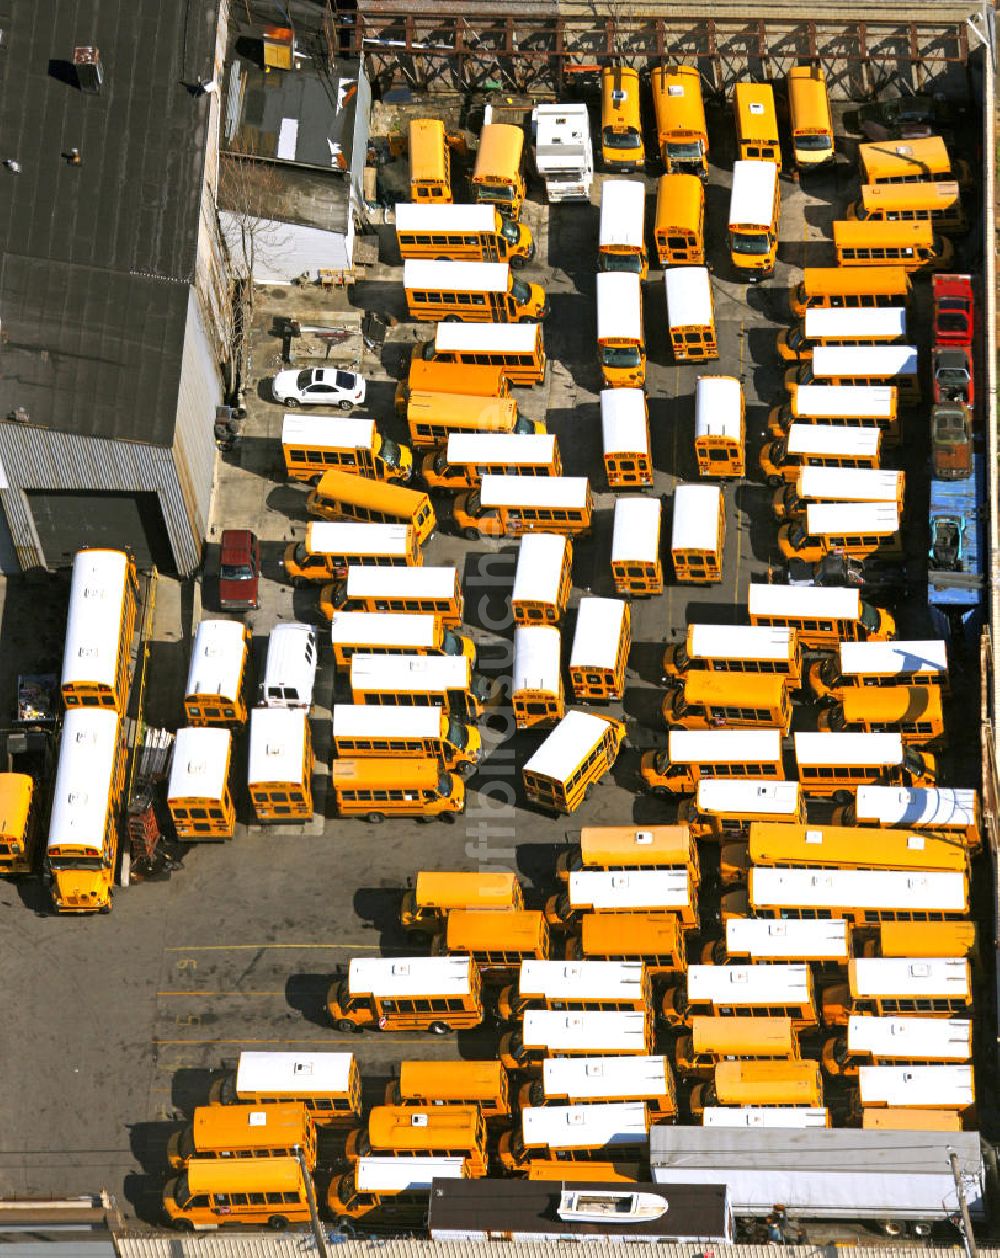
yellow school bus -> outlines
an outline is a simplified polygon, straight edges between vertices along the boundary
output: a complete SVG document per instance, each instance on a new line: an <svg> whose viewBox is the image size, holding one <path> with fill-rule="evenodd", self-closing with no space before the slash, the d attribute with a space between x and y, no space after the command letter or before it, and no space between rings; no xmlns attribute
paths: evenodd
<svg viewBox="0 0 1000 1258"><path fill-rule="evenodd" d="M865 941L860 955L888 957L955 957L970 958L974 964L978 959L978 929L976 923L969 921L954 920L950 921L882 921L876 929L876 934Z"/></svg>
<svg viewBox="0 0 1000 1258"><path fill-rule="evenodd" d="M386 1084L385 1106L407 1106L478 1105L487 1120L510 1117L511 1101L508 1073L498 1060L469 1061L465 1060L431 1061L405 1060L399 1063L398 1076Z"/></svg>
<svg viewBox="0 0 1000 1258"><path fill-rule="evenodd" d="M456 955L469 956L484 975L489 974L492 978L516 971L525 960L533 959L543 961L548 959L550 948L549 926L540 910L503 910L454 908L448 914L443 933L434 937L431 955Z"/></svg>
<svg viewBox="0 0 1000 1258"><path fill-rule="evenodd" d="M833 650L843 641L884 641L894 638L896 630L895 623L889 612L866 603L857 589L790 586L751 581L748 591L748 612L751 625L792 628L796 630L801 646L806 649Z"/></svg>
<svg viewBox="0 0 1000 1258"><path fill-rule="evenodd" d="M879 141L859 145L858 157L863 183L908 183L946 179L957 177L964 182L969 170L964 162L957 163L954 174L950 155L942 137L934 135L925 138Z"/></svg>
<svg viewBox="0 0 1000 1258"><path fill-rule="evenodd" d="M328 581L345 578L350 567L413 567L422 565L423 557L415 530L410 525L323 521L307 524L304 541L288 543L280 564L293 586L311 581Z"/></svg>
<svg viewBox="0 0 1000 1258"><path fill-rule="evenodd" d="M425 343L421 351L424 361L451 366L471 366L500 368L511 385L532 385L544 382L546 361L541 323L511 324L499 321L476 324L445 322L437 325L433 339ZM498 394L494 389L474 391L489 396L506 396L505 392ZM474 390L462 388L452 392L470 392Z"/></svg>
<svg viewBox="0 0 1000 1258"><path fill-rule="evenodd" d="M62 913L110 912L118 851L119 812L125 783L126 753L122 720L114 709L71 708L67 711L62 728L50 814L45 865L46 872L51 878L51 894L55 911Z"/></svg>
<svg viewBox="0 0 1000 1258"><path fill-rule="evenodd" d="M678 821L688 826L693 836L705 840L745 839L749 824L754 820L796 823L804 823L806 819L805 799L796 782L701 780L693 799L683 801L678 811Z"/></svg>
<svg viewBox="0 0 1000 1258"><path fill-rule="evenodd" d="M558 1104L584 1105L642 1102L648 1107L650 1122L671 1121L677 1116L677 1100L673 1072L667 1057L650 1055L630 1058L621 1056L570 1058L548 1058L543 1061L541 1076L522 1085L518 1099L520 1108Z"/></svg>
<svg viewBox="0 0 1000 1258"><path fill-rule="evenodd" d="M644 392L634 388L609 388L601 391L600 398L604 466L609 488L613 490L647 487L653 485L653 468L650 441L648 408Z"/></svg>
<svg viewBox="0 0 1000 1258"><path fill-rule="evenodd" d="M296 1148L301 1148L308 1170L315 1170L317 1155L317 1142L314 1122L305 1106L299 1102L283 1102L264 1106L246 1105L212 1105L196 1107L192 1122L167 1142L167 1162L173 1170L180 1170L193 1159L262 1159L295 1156Z"/></svg>
<svg viewBox="0 0 1000 1258"><path fill-rule="evenodd" d="M656 66L650 71L650 76L660 156L667 173L686 172L707 180L709 143L699 69L694 66L681 65L672 68Z"/></svg>
<svg viewBox="0 0 1000 1258"><path fill-rule="evenodd" d="M792 327L783 329L777 336L776 345L779 354L785 362L803 362L811 359L815 348L821 346L875 346L901 342L906 339L907 313L905 306L858 309L816 307L807 309L804 316Z"/></svg>
<svg viewBox="0 0 1000 1258"><path fill-rule="evenodd" d="M796 164L800 172L833 162L835 155L832 117L825 73L819 65L796 66L789 70L786 78L793 152Z"/></svg>
<svg viewBox="0 0 1000 1258"><path fill-rule="evenodd" d="M436 706L406 708L390 711L381 706L335 704L332 709L332 737L335 755L342 758L393 757L435 759L447 770L453 770L467 776L474 772L482 754L482 741L478 728L462 721Z"/></svg>
<svg viewBox="0 0 1000 1258"><path fill-rule="evenodd" d="M688 867L663 868L618 872L592 868L570 871L565 890L550 897L545 906L545 917L554 928L566 930L572 927L580 915L587 912L614 914L641 912L675 915L683 929L692 930L699 926L698 890L697 877Z"/></svg>
<svg viewBox="0 0 1000 1258"><path fill-rule="evenodd" d="M646 362L641 286L638 275L620 272L600 272L597 276L597 336L599 361L605 386L609 388L628 387L641 388L645 382Z"/></svg>
<svg viewBox="0 0 1000 1258"><path fill-rule="evenodd" d="M332 469L324 473L306 499L306 508L311 514L333 520L351 520L361 523L400 524L413 526L419 544L423 544L433 535L437 520L427 492L378 481Z"/></svg>
<svg viewBox="0 0 1000 1258"><path fill-rule="evenodd" d="M640 1155L649 1144L649 1114L645 1103L629 1103L526 1107L520 1111L520 1130L503 1132L498 1143L498 1159L509 1175L525 1171L533 1161L540 1160L561 1164L571 1179L574 1165L618 1154Z"/></svg>
<svg viewBox="0 0 1000 1258"><path fill-rule="evenodd" d="M178 838L186 840L225 840L233 837L235 826L235 811L228 783L232 737L228 729L201 727L187 727L177 730L167 788L167 804Z"/></svg>
<svg viewBox="0 0 1000 1258"><path fill-rule="evenodd" d="M237 621L211 619L201 621L196 631L185 689L184 706L186 718L192 726L227 725L244 725L247 715L245 692L246 671L251 635L249 627Z"/></svg>
<svg viewBox="0 0 1000 1258"><path fill-rule="evenodd" d="M631 619L629 605L622 600L585 597L580 601L569 663L570 681L575 701L587 703L603 702L622 697L624 691L625 673L631 641Z"/></svg>
<svg viewBox="0 0 1000 1258"><path fill-rule="evenodd" d="M409 174L410 196L412 201L434 204L452 203L450 168L450 154L444 124L441 120L431 118L411 119L408 130Z"/></svg>
<svg viewBox="0 0 1000 1258"><path fill-rule="evenodd" d="M502 367L485 364L479 365L456 362L440 362L423 358L415 349L406 377L397 384L394 399L397 415L405 416L410 396L416 392L474 395L484 397L506 397L509 393L509 381ZM494 325L506 328L513 325ZM480 325L468 325L480 329Z"/></svg>
<svg viewBox="0 0 1000 1258"><path fill-rule="evenodd" d="M725 504L721 488L709 485L677 484L674 493L671 552L675 578L679 582L711 584L721 580L726 527Z"/></svg>
<svg viewBox="0 0 1000 1258"><path fill-rule="evenodd" d="M425 1156L460 1156L465 1160L470 1177L481 1177L487 1174L487 1135L483 1116L477 1105L448 1105L419 1108L408 1106L374 1106L370 1112L366 1129L357 1129L349 1135L346 1152L347 1161L354 1162L360 1157L380 1154L409 1158Z"/></svg>
<svg viewBox="0 0 1000 1258"><path fill-rule="evenodd" d="M102 707L123 715L127 704L131 678L130 656L137 612L139 588L135 562L127 552L101 548L84 548L77 552L73 562L60 685L61 695L66 709Z"/></svg>
<svg viewBox="0 0 1000 1258"><path fill-rule="evenodd" d="M625 66L607 66L602 71L602 117L601 150L604 167L607 171L627 173L644 170L645 158L640 116L639 75L635 69Z"/></svg>
<svg viewBox="0 0 1000 1258"><path fill-rule="evenodd" d="M848 982L834 984L824 989L822 1002L823 1020L826 1025L846 1026L852 1016L865 1015L882 1017L905 1014L919 1014L940 1018L954 1018L967 1014L973 1002L970 965L967 960L953 957L934 958L855 958L848 964Z"/></svg>
<svg viewBox="0 0 1000 1258"><path fill-rule="evenodd" d="M464 618L464 602L458 570L455 566L440 566L397 569L373 568L350 566L347 571L346 578L322 587L319 596L319 610L328 622L337 611L403 614L432 614L450 628L459 628Z"/></svg>
<svg viewBox="0 0 1000 1258"><path fill-rule="evenodd" d="M960 186L955 180L929 183L905 184L864 184L861 188L861 198L848 209L848 218L860 221L928 222L942 234L963 234L969 227L962 204Z"/></svg>
<svg viewBox="0 0 1000 1258"><path fill-rule="evenodd" d="M621 913L587 912L579 916L579 933L567 937L566 956L568 961L600 960L605 961L641 960L652 978L683 972L687 966L684 930L676 914L647 912Z"/></svg>
<svg viewBox="0 0 1000 1258"><path fill-rule="evenodd" d="M695 437L694 446L700 477L745 477L745 402L741 382L734 377L719 375L698 376L695 393Z"/></svg>
<svg viewBox="0 0 1000 1258"><path fill-rule="evenodd" d="M819 1022L812 971L806 963L777 963L767 965L690 965L684 980L675 987L668 988L663 997L661 1011L662 1018L672 1027L688 1024L697 1014L709 1014L719 1017L790 1018L795 1031L815 1027Z"/></svg>
<svg viewBox="0 0 1000 1258"><path fill-rule="evenodd" d="M519 543L517 563L511 599L511 609L516 625L558 624L566 610L572 586L572 568L573 546L571 538L563 534L549 533L527 533L522 536Z"/></svg>
<svg viewBox="0 0 1000 1258"><path fill-rule="evenodd" d="M210 1104L227 1106L236 1104L271 1105L291 1102L303 1104L317 1126L341 1126L355 1122L362 1113L360 1072L354 1054L345 1052L300 1052L245 1051L240 1053L235 1069L229 1069L212 1084L209 1095Z"/></svg>
<svg viewBox="0 0 1000 1258"><path fill-rule="evenodd" d="M619 496L615 497L611 558L611 573L617 595L640 597L661 593L663 588L663 567L661 553L662 504L659 500Z"/></svg>
<svg viewBox="0 0 1000 1258"><path fill-rule="evenodd" d="M735 84L733 99L739 160L748 160L772 162L781 170L781 152L773 90L770 84L764 83L743 82Z"/></svg>
<svg viewBox="0 0 1000 1258"><path fill-rule="evenodd" d="M285 822L310 820L312 816L312 747L310 723L306 709L257 707L251 712L247 785L257 820L261 822Z"/></svg>
<svg viewBox="0 0 1000 1258"><path fill-rule="evenodd" d="M654 223L654 240L660 266L685 265L705 265L704 222L704 187L700 178L691 174L673 173L662 176L658 181Z"/></svg>
<svg viewBox="0 0 1000 1258"><path fill-rule="evenodd" d="M735 1059L748 1062L765 1061L797 1061L800 1057L799 1037L789 1017L769 1017L697 1015L691 1018L690 1033L678 1037L675 1049L675 1063L678 1072L685 1076L711 1077L719 1063Z"/></svg>
<svg viewBox="0 0 1000 1258"><path fill-rule="evenodd" d="M517 222L520 216L525 194L525 183L522 169L524 134L520 127L501 123L488 123L482 127L471 184L474 198L477 202L495 205L505 217Z"/></svg>
<svg viewBox="0 0 1000 1258"><path fill-rule="evenodd" d="M886 643L841 643L835 656L814 663L809 670L808 683L813 695L821 701L841 701L847 693L857 688L933 687L947 691L949 685L946 642L938 640L896 640Z"/></svg>
<svg viewBox="0 0 1000 1258"><path fill-rule="evenodd" d="M456 434L495 434L544 435L546 431L544 421L532 421L520 414L516 400L508 396L483 396L426 392L413 392L408 402L406 416L413 447L440 449Z"/></svg>
<svg viewBox="0 0 1000 1258"><path fill-rule="evenodd" d="M936 1016L913 1016L908 1009L903 1017L865 1013L847 1013L846 1030L826 1040L821 1051L823 1068L834 1077L857 1077L861 1066L873 1064L938 1063L966 1062L972 1059L972 1024L970 1019ZM830 1001L845 997L852 1003L852 992L836 994L831 990L823 995ZM841 1010L828 1005L839 1025L845 1025Z"/></svg>
<svg viewBox="0 0 1000 1258"><path fill-rule="evenodd" d="M514 652L511 699L517 728L522 729L553 725L565 715L565 698L561 665L561 636L559 628L552 624L516 625L514 633Z"/></svg>
<svg viewBox="0 0 1000 1258"><path fill-rule="evenodd" d="M668 728L679 727L692 730L726 727L754 727L765 726L781 729L786 736L790 728L792 713L789 692L781 676L770 675L734 674L696 670L689 673L678 686L668 689L661 704L661 714Z"/></svg>
<svg viewBox="0 0 1000 1258"><path fill-rule="evenodd" d="M799 388L813 386L842 387L895 387L899 404L914 405L921 399L917 346L898 343L871 345L820 345L815 348L809 360L788 368L785 374L785 387L793 397Z"/></svg>
<svg viewBox="0 0 1000 1258"><path fill-rule="evenodd" d="M414 887L404 893L400 910L400 924L404 930L436 935L453 909L518 910L524 907L522 887L515 875L509 872L425 871L417 872Z"/></svg>
<svg viewBox="0 0 1000 1258"><path fill-rule="evenodd" d="M905 473L878 469L860 469L817 467L807 466L800 469L795 481L777 490L772 500L772 510L777 520L801 518L811 502L846 502L895 504L898 512L902 514L905 486Z"/></svg>
<svg viewBox="0 0 1000 1258"><path fill-rule="evenodd" d="M898 556L903 553L900 532L900 513L895 504L872 502L811 502L806 505L804 516L781 526L778 531L778 545L780 553L786 560L797 559L809 563L818 563L826 554L837 553L863 560L872 556Z"/></svg>
<svg viewBox="0 0 1000 1258"><path fill-rule="evenodd" d="M844 427L835 425L792 422L786 434L764 444L759 457L759 466L769 486L783 495L804 468L850 468L879 469L882 432L879 427Z"/></svg>
<svg viewBox="0 0 1000 1258"><path fill-rule="evenodd" d="M758 866L789 867L898 869L966 871L968 863L967 850L935 835L920 836L905 830L886 830L874 844L871 830L864 827L851 827L760 822L754 820L749 827L748 855L751 862Z"/></svg>
<svg viewBox="0 0 1000 1258"><path fill-rule="evenodd" d="M777 163L766 161L736 161L733 171L728 226L730 258L738 276L755 282L773 275L777 255L780 208L780 188Z"/></svg>
<svg viewBox="0 0 1000 1258"><path fill-rule="evenodd" d="M589 483L585 477L544 477L496 476L487 474L482 477L480 488L461 495L453 502L452 515L455 528L467 538L518 536L533 531L579 535L589 533L592 519L593 501Z"/></svg>
<svg viewBox="0 0 1000 1258"><path fill-rule="evenodd" d="M287 475L294 480L315 484L326 469L337 468L377 480L406 482L412 477L413 457L409 449L382 435L371 418L311 415L292 412L284 414L282 428L282 447Z"/></svg>
<svg viewBox="0 0 1000 1258"><path fill-rule="evenodd" d="M779 676L788 689L798 689L801 683L802 669L802 652L795 629L699 624L690 624L685 642L668 647L662 658L663 682L683 680L691 673L701 671L719 674L743 674Z"/></svg>
<svg viewBox="0 0 1000 1258"><path fill-rule="evenodd" d="M899 732L905 745L942 744L945 734L941 690L935 686L897 686L873 688L851 687L840 700L819 714L816 728L836 732L861 732L866 733Z"/></svg>
<svg viewBox="0 0 1000 1258"><path fill-rule="evenodd" d="M473 670L471 660L465 656L424 656L409 654L372 655L357 653L350 660L350 683L353 703L387 707L438 706L461 717L476 719L497 700L497 688L486 678Z"/></svg>
<svg viewBox="0 0 1000 1258"><path fill-rule="evenodd" d="M337 611L331 619L330 636L335 665L341 671L348 670L351 657L356 653L372 655L403 653L434 656L439 655L463 656L475 663L476 648L472 639L447 628L435 616L424 613L408 613L398 614Z"/></svg>
<svg viewBox="0 0 1000 1258"><path fill-rule="evenodd" d="M543 808L558 813L571 813L581 804L592 787L611 771L624 739L624 725L620 721L577 711L569 711L522 768L522 776L525 790L529 799Z"/></svg>
<svg viewBox="0 0 1000 1258"><path fill-rule="evenodd" d="M848 219L833 221L833 239L838 265L846 267L880 265L903 268L909 272L945 270L952 264L954 249L951 241L936 233L930 222L896 222L872 220L860 221Z"/></svg>
<svg viewBox="0 0 1000 1258"><path fill-rule="evenodd" d="M911 282L906 270L900 266L867 265L848 268L838 267L804 268L803 278L789 289L789 309L794 316L803 317L807 309L870 309L908 304L911 294Z"/></svg>
<svg viewBox="0 0 1000 1258"><path fill-rule="evenodd" d="M422 479L431 488L453 491L470 490L478 487L483 475L559 476L563 473L557 438L554 434L484 433L453 433L449 434L447 447L431 451L425 456L421 470Z"/></svg>
<svg viewBox="0 0 1000 1258"><path fill-rule="evenodd" d="M28 774L9 772L0 774L0 876L14 876L32 871L39 814L39 799L34 779Z"/></svg>
<svg viewBox="0 0 1000 1258"><path fill-rule="evenodd" d="M785 1106L820 1107L824 1104L820 1064L814 1061L778 1060L774 1061L722 1061L715 1066L712 1080L696 1084L690 1093L689 1104L691 1115L696 1118L702 1115L707 1106L724 1105Z"/></svg>
<svg viewBox="0 0 1000 1258"><path fill-rule="evenodd" d="M395 222L398 247L402 258L430 258L488 262L510 262L513 267L522 266L535 256L535 243L528 227L511 219L505 219L494 204L462 205L438 205L398 203L395 208Z"/></svg>
<svg viewBox="0 0 1000 1258"><path fill-rule="evenodd" d="M981 820L978 794L975 790L944 788L928 789L863 787L858 790L856 801L846 807L844 818L838 823L883 827L901 827L944 834L974 850L981 846Z"/></svg>
<svg viewBox="0 0 1000 1258"><path fill-rule="evenodd" d="M565 883L573 871L584 869L615 871L673 868L688 870L695 884L699 879L699 865L697 845L693 842L687 825L655 825L639 829L628 826L584 826L580 832L580 844L559 856L556 867L556 876Z"/></svg>
<svg viewBox="0 0 1000 1258"><path fill-rule="evenodd" d="M857 926L869 927L883 921L943 921L968 915L968 882L965 874L955 871L786 868L755 866L749 870L747 889L722 895L722 920L750 911L754 917L781 920L845 919Z"/></svg>
<svg viewBox="0 0 1000 1258"><path fill-rule="evenodd" d="M871 1130L960 1132L964 1130L964 1125L961 1115L954 1111L942 1110L902 1108L876 1108L866 1107L862 1114L862 1129Z"/></svg>
<svg viewBox="0 0 1000 1258"><path fill-rule="evenodd" d="M628 272L638 274L641 279L645 279L648 271L648 257L645 240L645 184L640 180L609 179L603 182L601 187L598 244L598 272Z"/></svg>
<svg viewBox="0 0 1000 1258"><path fill-rule="evenodd" d="M336 978L327 993L327 1010L335 1027L342 1032L368 1028L384 1031L426 1030L445 1035L449 1030L468 1029L481 1025L484 1014L479 971L470 957L383 957L351 958L347 974Z"/></svg>
<svg viewBox="0 0 1000 1258"><path fill-rule="evenodd" d="M352 1169L339 1177L335 1174L330 1182L325 1205L332 1216L359 1219L377 1211L379 1226L383 1227L389 1222L413 1227L426 1215L429 1196L434 1182L443 1179L466 1179L470 1178L466 1160L460 1157L437 1156L426 1157L366 1156L358 1158Z"/></svg>
<svg viewBox="0 0 1000 1258"><path fill-rule="evenodd" d="M163 1191L163 1208L168 1221L174 1228L192 1231L237 1224L282 1230L290 1223L309 1223L311 1217L306 1185L300 1166L295 1156L265 1160L195 1159L189 1163L179 1177L169 1180Z"/></svg>
<svg viewBox="0 0 1000 1258"><path fill-rule="evenodd" d="M466 322L506 323L542 320L547 313L548 304L543 288L518 278L512 273L509 263L470 262L429 259L407 259L404 264L404 284L409 314L412 319L423 321L438 321L451 318Z"/></svg>
<svg viewBox="0 0 1000 1258"><path fill-rule="evenodd" d="M845 802L856 787L863 785L934 786L937 771L934 755L904 745L899 733L854 733L804 732L794 734L795 754L800 782L807 795L834 795L838 802Z"/></svg>
<svg viewBox="0 0 1000 1258"><path fill-rule="evenodd" d="M683 266L668 268L664 274L669 342L674 358L678 361L703 361L718 358L714 303L709 273L706 267Z"/></svg>
<svg viewBox="0 0 1000 1258"><path fill-rule="evenodd" d="M459 775L442 770L437 760L431 758L387 757L335 759L331 765L331 783L338 815L343 816L364 816L370 823L377 824L390 816L429 817L451 820L465 808L465 784Z"/></svg>
<svg viewBox="0 0 1000 1258"><path fill-rule="evenodd" d="M702 778L724 778L728 780L784 780L784 771L780 729L764 730L721 730L699 731L669 730L666 751L647 751L642 756L640 772L642 784L656 795L693 794Z"/></svg>

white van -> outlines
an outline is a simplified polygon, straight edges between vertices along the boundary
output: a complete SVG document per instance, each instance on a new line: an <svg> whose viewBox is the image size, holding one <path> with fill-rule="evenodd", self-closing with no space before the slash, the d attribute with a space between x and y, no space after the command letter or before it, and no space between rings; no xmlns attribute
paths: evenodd
<svg viewBox="0 0 1000 1258"><path fill-rule="evenodd" d="M292 622L275 626L270 635L263 682L260 687L259 703L266 707L311 708L317 668L317 635L314 627L301 623Z"/></svg>

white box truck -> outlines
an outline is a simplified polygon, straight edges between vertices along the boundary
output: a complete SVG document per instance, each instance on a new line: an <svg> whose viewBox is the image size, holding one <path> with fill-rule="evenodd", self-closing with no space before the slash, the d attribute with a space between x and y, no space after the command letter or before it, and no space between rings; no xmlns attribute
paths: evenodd
<svg viewBox="0 0 1000 1258"><path fill-rule="evenodd" d="M531 117L535 168L545 183L547 200L552 203L574 200L589 200L594 174L594 162L588 110L584 103L568 104L544 104L534 107Z"/></svg>

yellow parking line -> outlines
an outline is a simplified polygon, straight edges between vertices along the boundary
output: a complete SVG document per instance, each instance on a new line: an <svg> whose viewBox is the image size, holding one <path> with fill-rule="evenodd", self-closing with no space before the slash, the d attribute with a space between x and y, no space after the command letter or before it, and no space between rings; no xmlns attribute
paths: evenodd
<svg viewBox="0 0 1000 1258"><path fill-rule="evenodd" d="M259 1044L320 1045L357 1043L353 1037L320 1037L309 1039L259 1039L240 1038L202 1039L165 1039L153 1038L152 1043L158 1047L171 1046L181 1046L190 1047L210 1045L237 1044Z"/></svg>
<svg viewBox="0 0 1000 1258"><path fill-rule="evenodd" d="M358 943L281 943L266 942L257 944L185 945L167 946L163 951L170 952L190 952L213 951L280 949L349 949L357 951L382 951L378 945Z"/></svg>

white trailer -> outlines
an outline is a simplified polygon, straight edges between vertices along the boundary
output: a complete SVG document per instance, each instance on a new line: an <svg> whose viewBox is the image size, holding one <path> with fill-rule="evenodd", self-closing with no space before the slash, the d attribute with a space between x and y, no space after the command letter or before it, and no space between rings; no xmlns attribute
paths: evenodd
<svg viewBox="0 0 1000 1258"><path fill-rule="evenodd" d="M584 103L569 104L543 104L535 107L531 114L533 151L536 170L545 183L547 201L553 203L574 200L589 200L594 174L594 162L588 110Z"/></svg>

